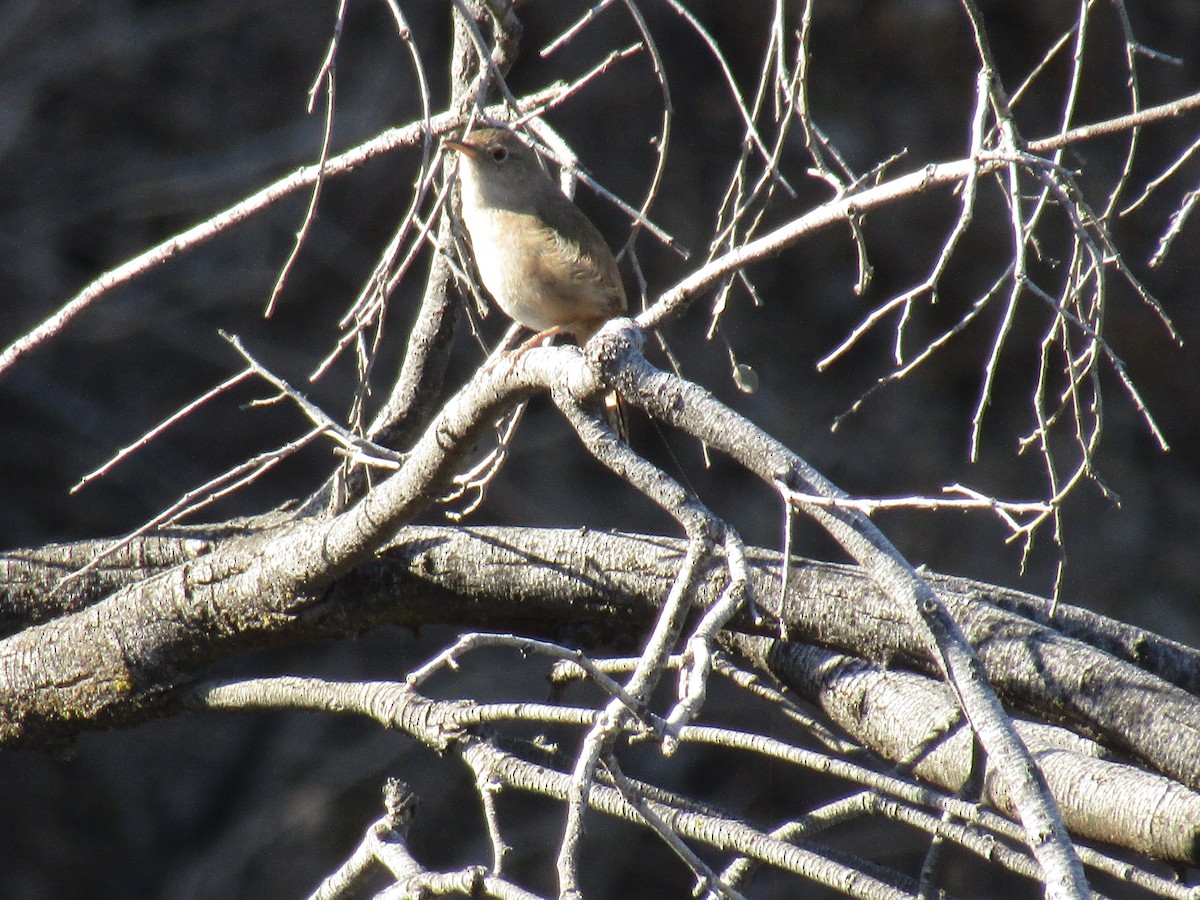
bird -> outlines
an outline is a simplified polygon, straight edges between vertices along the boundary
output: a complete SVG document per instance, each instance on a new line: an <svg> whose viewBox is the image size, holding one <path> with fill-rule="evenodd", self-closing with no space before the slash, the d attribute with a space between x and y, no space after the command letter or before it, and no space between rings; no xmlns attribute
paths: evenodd
<svg viewBox="0 0 1200 900"><path fill-rule="evenodd" d="M461 214L482 284L507 316L536 333L527 346L544 343L557 334L569 334L581 346L607 321L626 312L628 303L615 258L601 234L583 212L566 197L544 169L535 150L508 129L486 128L471 132L466 138L445 140L443 145L460 154Z"/></svg>
<svg viewBox="0 0 1200 900"><path fill-rule="evenodd" d="M616 260L602 235L582 211L566 197L541 164L536 151L510 130L499 128L476 129L463 139L447 139L442 144L460 155L459 174L462 218L482 284L507 316L536 334L517 348L516 354L549 341L556 334L568 334L582 347L605 322L626 312L628 303ZM627 414L618 395L611 391L604 399L605 420L623 442L628 442Z"/></svg>

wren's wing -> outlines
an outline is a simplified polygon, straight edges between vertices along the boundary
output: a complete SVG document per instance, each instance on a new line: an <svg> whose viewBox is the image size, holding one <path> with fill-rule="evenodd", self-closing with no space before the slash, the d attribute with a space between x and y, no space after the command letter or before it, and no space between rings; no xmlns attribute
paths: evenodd
<svg viewBox="0 0 1200 900"><path fill-rule="evenodd" d="M545 258L541 262L559 272L569 272L572 284L573 303L582 314L586 308L589 314L578 319L580 327L573 329L577 340L581 343L587 340L602 323L625 312L627 308L627 300L616 261L603 237L588 218L564 196L555 192L546 202L539 204L538 215L549 226L545 231ZM628 413L618 394L614 391L604 398L604 418L621 442L629 443Z"/></svg>
<svg viewBox="0 0 1200 900"><path fill-rule="evenodd" d="M603 321L626 312L627 302L620 274L614 257L603 237L591 222L573 203L560 193L545 194L536 213L547 225L552 237L545 251L553 258L545 260L547 265L556 265L559 272L570 272L572 281L579 291L591 296L580 298L581 305L588 307L588 317Z"/></svg>

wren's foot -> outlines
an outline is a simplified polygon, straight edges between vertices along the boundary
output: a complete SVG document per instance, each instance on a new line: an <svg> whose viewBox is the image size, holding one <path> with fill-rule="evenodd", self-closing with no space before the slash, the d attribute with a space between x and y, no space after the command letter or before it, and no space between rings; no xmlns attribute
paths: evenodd
<svg viewBox="0 0 1200 900"><path fill-rule="evenodd" d="M564 331L565 326L559 325L539 332L520 344L516 349L510 352L514 357L518 357L528 350L538 346L545 346L554 337Z"/></svg>
<svg viewBox="0 0 1200 900"><path fill-rule="evenodd" d="M522 354L535 347L544 345L557 335L563 332L565 326L556 326L537 333L521 343L516 347L494 355L485 366L485 371L493 371L503 362L510 366L514 364Z"/></svg>

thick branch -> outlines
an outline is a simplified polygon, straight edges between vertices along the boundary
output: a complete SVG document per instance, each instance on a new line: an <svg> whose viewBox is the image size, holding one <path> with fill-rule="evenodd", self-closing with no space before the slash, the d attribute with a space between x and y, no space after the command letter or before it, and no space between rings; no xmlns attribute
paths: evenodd
<svg viewBox="0 0 1200 900"><path fill-rule="evenodd" d="M0 681L11 688L0 704L0 742L50 739L74 733L79 717L99 726L132 715L187 673L190 662L212 660L215 647L201 636L215 634L230 639L225 650L274 632L276 623L300 619L337 579L362 562L441 493L481 434L505 406L556 380L561 354L530 352L520 364L483 372L450 400L411 451L403 467L347 511L331 518L304 519L225 541L209 553L152 578L131 585L84 611L24 631L0 643Z"/></svg>
<svg viewBox="0 0 1200 900"><path fill-rule="evenodd" d="M806 699L820 706L832 719L864 745L928 782L955 793L962 789L971 772L974 752L972 734L965 728L954 697L943 682L910 672L867 662L812 645L792 644L747 636L736 642L739 649ZM1034 753L1073 836L1118 845L1147 856L1194 862L1200 833L1200 795L1161 775L1152 774L1128 764L1105 759L1101 746L1059 727L1019 719L1015 723L1025 745ZM1010 799L995 777L985 780L985 801L1009 814L1013 812ZM1087 788L1104 783L1104 792Z"/></svg>
<svg viewBox="0 0 1200 900"><path fill-rule="evenodd" d="M177 653L178 677L199 673L208 661L251 647L355 634L386 621L413 628L438 623L548 635L585 646L609 642L628 649L655 616L686 552L686 542L670 538L537 529L408 527L386 550L347 573L297 616L272 618L272 609L260 600L225 614L226 630L209 629ZM1112 746L1134 749L1153 767L1168 772L1168 760L1200 759L1200 701L1134 665L1001 607L1044 612L1051 602L977 582L927 575L979 651L988 677L1017 705L1044 718L1067 720ZM793 563L786 602L779 607L779 556L769 550L749 551L751 590L765 610L781 620L792 637L893 665L906 660L929 669L924 642L860 568L801 560ZM134 644L145 658L161 658L175 612L126 606L104 612L105 628L129 635L144 629ZM124 708L109 724L127 724L163 712L173 681L161 671L145 706ZM695 604L707 609L724 590L725 567L715 561L696 581ZM1124 630L1132 643L1157 649L1148 659L1166 659L1168 672L1181 667L1168 641L1117 623L1106 623ZM23 683L8 677L0 685L0 708L10 711ZM66 617L42 634L61 644L75 617ZM80 709L64 733L101 727ZM74 647L81 667L95 633ZM1060 603L1057 610L1068 619L1085 613ZM752 633L758 630L744 617L730 627ZM1072 681L1087 672L1087 691ZM32 744L44 743L45 735L29 734Z"/></svg>
<svg viewBox="0 0 1200 900"><path fill-rule="evenodd" d="M1070 846L1067 833L1042 776L983 677L979 661L963 633L929 586L868 518L857 511L802 503L800 508L826 529L851 557L861 564L909 622L922 629L932 656L959 697L960 704L993 765L1000 769L1025 827L1030 847L1045 872L1048 897L1077 897L1087 893L1081 867ZM846 495L789 449L695 385L651 366L640 353L638 334L625 322L614 321L601 331L588 350L601 360L608 360L623 393L658 419L685 431L714 449L725 453L769 484L829 497Z"/></svg>

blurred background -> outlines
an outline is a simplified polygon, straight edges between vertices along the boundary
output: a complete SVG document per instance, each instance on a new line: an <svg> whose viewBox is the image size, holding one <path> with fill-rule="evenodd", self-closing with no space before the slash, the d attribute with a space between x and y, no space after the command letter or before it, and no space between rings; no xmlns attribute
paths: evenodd
<svg viewBox="0 0 1200 900"><path fill-rule="evenodd" d="M22 336L100 274L318 157L323 117L305 114L306 93L326 51L336 4L54 1L0 6L0 345ZM216 329L237 333L258 358L336 416L346 413L356 374L347 359L314 385L306 379L338 337L337 321L359 291L408 203L419 152L399 152L325 184L318 216L272 319L261 313L308 203L301 193L109 294L0 380L0 547L125 534L187 491L247 457L298 436L306 421L288 406L245 408L269 391L251 384L201 409L96 483L70 495L74 482L241 364ZM413 842L432 866L485 861L463 834L479 831L473 784L458 769L366 724L297 716L203 716L85 737L64 756L0 755L0 896L294 896L313 889L379 813L379 788L388 773L411 780L424 799ZM823 374L815 366L877 304L926 277L957 209L946 192L872 213L863 224L875 278L864 296L855 296L856 252L845 227L830 228L750 271L763 303L735 291L717 340L705 341L710 296L665 332L686 373L775 435L848 491L873 497L932 493L956 481L1005 497L1036 499L1044 488L1038 460L1014 452L1033 424L1028 405L1043 319L1030 304L1017 318L983 429L979 462L968 461L970 425L1000 308L984 315L926 369L872 397L833 434L830 427L889 368L892 333L885 327ZM1185 342L1181 350L1131 289L1113 282L1106 331L1173 449L1162 454L1109 370L1099 471L1121 504L1087 485L1066 509L1064 599L1199 644L1200 392L1197 222L1188 223L1163 267L1145 265L1172 212L1200 174L1195 160L1114 231L1134 272L1160 300ZM904 150L897 172L964 155L976 56L959 4L925 1L817 4L809 92L815 118L859 173ZM743 127L718 66L679 15L649 2L643 10L664 55L676 114L667 176L651 218L701 255L738 152ZM473 522L677 532L672 523L586 457L545 398L533 401L509 462ZM636 206L648 185L662 106L646 54L621 62L551 117L596 178ZM350 4L338 60L334 152L420 116L416 81L385 4ZM876 521L915 564L1045 594L1052 588L1059 553L1045 533L1026 563L993 518L942 512L881 514ZM780 546L781 512L771 493L719 458L706 469L697 448L634 417L634 446L686 480L751 543ZM342 644L235 660L218 674L291 673L347 678L398 677L453 636L433 628L416 636L392 629ZM586 3L532 3L522 12L526 38L509 81L516 95L583 72L637 33L615 8L547 60L537 52L587 9ZM1186 0L1131 4L1133 34L1166 58L1138 60L1144 104L1164 102L1200 87L1200 7ZM1078 4L981 4L1006 86L1017 85L1075 19ZM913 327L926 338L949 326L1012 256L1005 212L974 223L947 274L938 305ZM756 84L772 5L693 1L688 6L719 41L744 92ZM1095 12L1076 123L1127 112L1118 17L1107 6ZM254 513L316 489L334 464L324 444L205 513L212 518ZM597 896L684 896L689 879L654 846L632 863L591 873ZM438 104L447 98L448 5L404 4ZM1196 138L1195 116L1144 131L1130 198ZM1065 66L1057 62L1016 110L1027 138L1053 134L1061 114ZM377 391L385 392L421 291L426 257L392 299ZM1100 202L1123 162L1123 139L1089 141L1065 157ZM799 191L768 217L781 222L829 198L829 187L806 175L800 129L784 170ZM690 264L643 237L638 244L651 296L689 271ZM486 659L446 689L456 695L545 696L540 685L498 688ZM782 774L748 791L734 771L728 801L759 791L760 807L821 790ZM582 190L578 201L617 247L628 233L621 213ZM464 326L447 390L467 379L482 356ZM552 809L514 803L513 824L549 820L548 848L559 828ZM553 890L550 855L515 862L542 890ZM730 375L730 352L760 376L757 394L739 393ZM799 527L797 553L841 559L820 534ZM712 780L711 763L698 761L677 777ZM495 312L482 325L490 342L507 326Z"/></svg>

